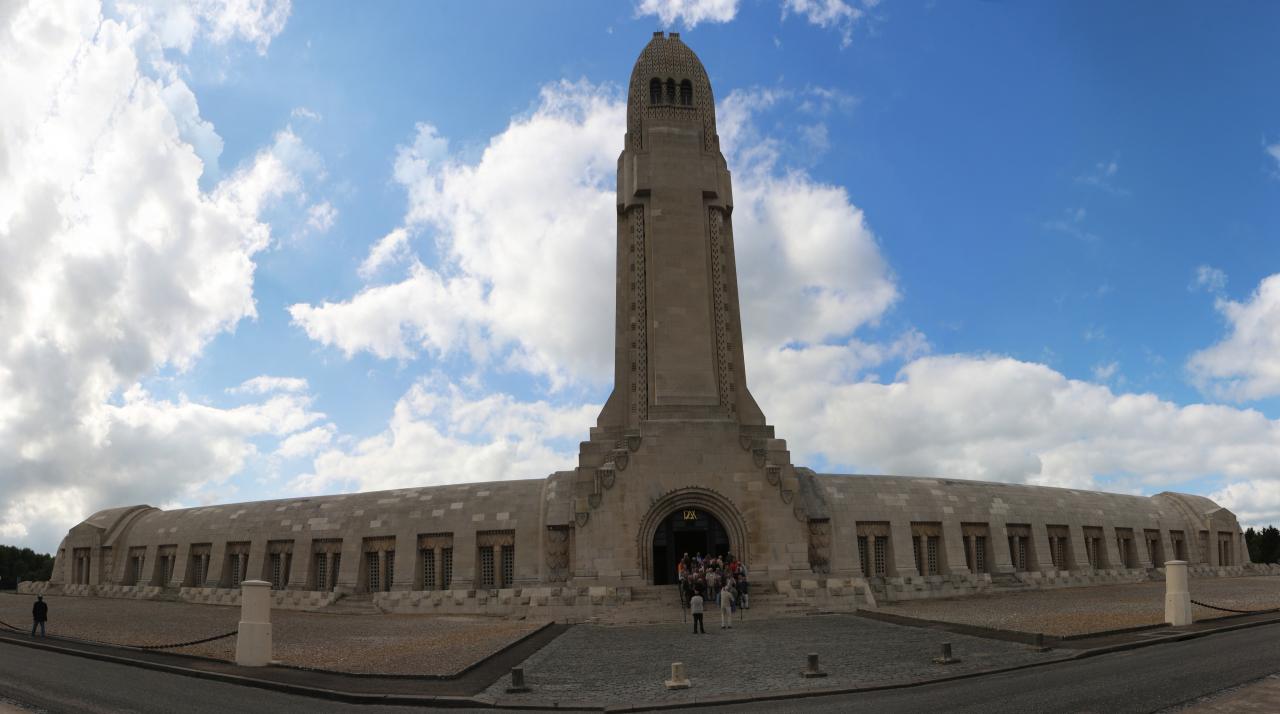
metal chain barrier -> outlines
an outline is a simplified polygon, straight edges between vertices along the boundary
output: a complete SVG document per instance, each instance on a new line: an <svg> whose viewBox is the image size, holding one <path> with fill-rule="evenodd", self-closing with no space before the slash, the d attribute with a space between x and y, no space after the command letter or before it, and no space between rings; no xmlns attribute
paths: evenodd
<svg viewBox="0 0 1280 714"><path fill-rule="evenodd" d="M1241 610L1221 607L1197 601L1193 599L1190 603L1203 607L1220 611L1241 614L1260 614L1280 611L1280 608L1276 608L1256 610Z"/></svg>
<svg viewBox="0 0 1280 714"><path fill-rule="evenodd" d="M211 637L178 643L159 645L135 645L102 641L84 638L61 636L62 639L67 639L94 644L145 650L155 650L179 648L210 642L227 638L238 634L238 629L229 632ZM27 631L0 620L0 625L15 631L24 633Z"/></svg>

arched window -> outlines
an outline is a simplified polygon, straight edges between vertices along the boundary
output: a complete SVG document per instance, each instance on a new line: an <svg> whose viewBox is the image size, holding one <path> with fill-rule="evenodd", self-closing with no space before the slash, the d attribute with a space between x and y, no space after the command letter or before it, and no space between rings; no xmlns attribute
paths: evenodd
<svg viewBox="0 0 1280 714"><path fill-rule="evenodd" d="M656 105L662 103L662 83L660 79L655 77L650 81L650 101L651 105Z"/></svg>
<svg viewBox="0 0 1280 714"><path fill-rule="evenodd" d="M691 82L687 79L680 82L680 88L679 101L681 105L690 106L693 104L693 91Z"/></svg>
<svg viewBox="0 0 1280 714"><path fill-rule="evenodd" d="M666 99L667 103L674 104L676 103L676 85L673 79L669 78L666 81Z"/></svg>

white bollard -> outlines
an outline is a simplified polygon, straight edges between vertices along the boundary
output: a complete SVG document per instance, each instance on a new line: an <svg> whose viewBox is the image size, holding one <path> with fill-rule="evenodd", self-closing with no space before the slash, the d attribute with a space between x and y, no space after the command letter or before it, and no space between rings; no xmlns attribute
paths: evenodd
<svg viewBox="0 0 1280 714"><path fill-rule="evenodd" d="M238 628L236 652L236 664L243 666L265 666L270 663L272 656L272 632L270 620L270 584L264 581L252 580L242 582L242 613Z"/></svg>
<svg viewBox="0 0 1280 714"><path fill-rule="evenodd" d="M683 662L673 662L671 666L671 679L665 681L666 688L671 689L683 689L691 687L691 683L685 672L685 667Z"/></svg>
<svg viewBox="0 0 1280 714"><path fill-rule="evenodd" d="M1188 585L1187 561L1172 560L1164 563L1166 582L1165 609L1165 622L1174 626L1191 625L1193 621L1190 595Z"/></svg>

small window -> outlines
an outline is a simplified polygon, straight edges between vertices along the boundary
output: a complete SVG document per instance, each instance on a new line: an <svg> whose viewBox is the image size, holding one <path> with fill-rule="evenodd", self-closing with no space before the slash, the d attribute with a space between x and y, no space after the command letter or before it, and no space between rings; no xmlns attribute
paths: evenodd
<svg viewBox="0 0 1280 714"><path fill-rule="evenodd" d="M650 101L651 105L662 104L662 84L661 80L655 77L650 81Z"/></svg>
<svg viewBox="0 0 1280 714"><path fill-rule="evenodd" d="M693 102L693 91L691 82L686 79L681 82L680 87L680 95L679 93L680 104L686 106L692 106Z"/></svg>

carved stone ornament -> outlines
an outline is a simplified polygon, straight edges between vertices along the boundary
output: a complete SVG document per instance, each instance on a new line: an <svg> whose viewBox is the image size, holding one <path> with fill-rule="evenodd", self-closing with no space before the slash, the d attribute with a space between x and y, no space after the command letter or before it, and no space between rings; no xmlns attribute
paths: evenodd
<svg viewBox="0 0 1280 714"><path fill-rule="evenodd" d="M618 449L613 451L613 461L617 470L622 471L626 469L629 463L629 452L624 449Z"/></svg>
<svg viewBox="0 0 1280 714"><path fill-rule="evenodd" d="M766 477L769 484L774 486L779 485L781 468L776 465L768 465L765 469Z"/></svg>
<svg viewBox="0 0 1280 714"><path fill-rule="evenodd" d="M592 509L596 508L600 505L601 501L601 493L593 493L588 496L588 500L589 504Z"/></svg>
<svg viewBox="0 0 1280 714"><path fill-rule="evenodd" d="M801 504L797 503L793 505L793 515L797 521L804 523L807 522L808 518L806 511Z"/></svg>
<svg viewBox="0 0 1280 714"><path fill-rule="evenodd" d="M600 485L604 489L610 489L614 485L616 476L615 468L602 468L597 470L597 475Z"/></svg>
<svg viewBox="0 0 1280 714"><path fill-rule="evenodd" d="M779 492L784 503L791 504L794 496L794 492L789 489L783 489Z"/></svg>
<svg viewBox="0 0 1280 714"><path fill-rule="evenodd" d="M767 459L767 450L764 448L755 448L753 451L753 459L757 467L764 467Z"/></svg>
<svg viewBox="0 0 1280 714"><path fill-rule="evenodd" d="M750 450L752 447L754 441L752 437L744 434L739 436L739 441L740 445L743 450Z"/></svg>
<svg viewBox="0 0 1280 714"><path fill-rule="evenodd" d="M548 570L548 580L552 582L565 582L569 576L569 549L570 541L569 528L550 528L547 534L546 551Z"/></svg>
<svg viewBox="0 0 1280 714"><path fill-rule="evenodd" d="M575 523L580 528L585 527L589 520L590 512L575 512Z"/></svg>
<svg viewBox="0 0 1280 714"><path fill-rule="evenodd" d="M631 452L635 452L641 447L642 437L640 434L628 434L626 437L626 443L627 447Z"/></svg>

